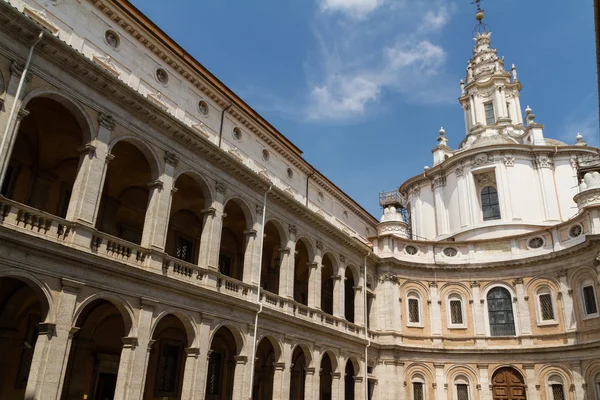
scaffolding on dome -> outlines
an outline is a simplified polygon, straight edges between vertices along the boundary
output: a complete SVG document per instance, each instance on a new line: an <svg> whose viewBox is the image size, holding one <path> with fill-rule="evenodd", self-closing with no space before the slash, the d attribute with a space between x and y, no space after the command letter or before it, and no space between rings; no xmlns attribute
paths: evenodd
<svg viewBox="0 0 600 400"><path fill-rule="evenodd" d="M403 195L396 190L395 191L381 192L379 194L379 203L382 208L389 206L394 206L402 216L403 221L408 224L408 234L410 238L412 238L412 234L410 213L408 209L408 201L407 196Z"/></svg>

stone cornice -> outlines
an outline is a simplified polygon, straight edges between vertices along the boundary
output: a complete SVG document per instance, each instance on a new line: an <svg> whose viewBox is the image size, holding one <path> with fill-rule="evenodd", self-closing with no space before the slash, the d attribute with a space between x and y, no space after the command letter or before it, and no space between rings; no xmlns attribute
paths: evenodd
<svg viewBox="0 0 600 400"><path fill-rule="evenodd" d="M213 164L227 174L233 176L259 192L263 192L269 187L269 182L241 162L220 149L202 135L198 135L193 128L188 126L148 100L138 92L124 84L111 74L83 56L55 36L45 35L38 45L37 53L57 65L72 76L111 99L119 106L166 136L180 143L188 149ZM349 247L362 256L369 252L369 247L358 240L344 233L337 227L295 200L282 190L276 187L273 191L281 204L300 214L304 221ZM28 20L8 4L0 1L0 30L20 41L27 41L39 34L39 29L32 21ZM365 211L363 215L372 228L377 224L376 220ZM115 122L130 128L130 122L115 118ZM19 35L14 36L17 31Z"/></svg>

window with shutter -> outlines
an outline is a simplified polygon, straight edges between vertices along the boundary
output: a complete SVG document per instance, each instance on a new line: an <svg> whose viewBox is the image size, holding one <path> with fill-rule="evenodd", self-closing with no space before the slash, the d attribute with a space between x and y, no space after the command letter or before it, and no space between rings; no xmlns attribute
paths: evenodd
<svg viewBox="0 0 600 400"><path fill-rule="evenodd" d="M462 325L464 324L463 319L462 306L462 302L459 300L451 300L450 303L451 319L451 323L454 325Z"/></svg>
<svg viewBox="0 0 600 400"><path fill-rule="evenodd" d="M585 311L586 315L594 314L598 313L595 292L593 286L590 285L583 287L583 292Z"/></svg>
<svg viewBox="0 0 600 400"><path fill-rule="evenodd" d="M564 392L562 384L553 384L551 385L553 400L565 400Z"/></svg>
<svg viewBox="0 0 600 400"><path fill-rule="evenodd" d="M551 295L552 294L546 293L539 295L539 304L541 315L542 321L551 321L555 319Z"/></svg>
<svg viewBox="0 0 600 400"><path fill-rule="evenodd" d="M409 322L412 323L419 323L420 321L419 304L419 300L414 298L410 298L408 301L409 315Z"/></svg>
<svg viewBox="0 0 600 400"><path fill-rule="evenodd" d="M421 382L413 382L413 400L424 400L424 384Z"/></svg>
<svg viewBox="0 0 600 400"><path fill-rule="evenodd" d="M466 384L458 384L456 385L457 395L457 400L469 400L469 396L468 385Z"/></svg>

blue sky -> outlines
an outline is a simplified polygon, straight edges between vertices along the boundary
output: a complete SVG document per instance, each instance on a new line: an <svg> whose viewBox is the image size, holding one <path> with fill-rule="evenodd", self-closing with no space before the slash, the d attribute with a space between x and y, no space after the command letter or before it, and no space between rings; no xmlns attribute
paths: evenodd
<svg viewBox="0 0 600 400"><path fill-rule="evenodd" d="M455 148L464 136L463 113L457 101L460 92L459 83L471 53L475 10L470 0L230 0L196 1L132 0L135 5L199 61L304 151L307 160L375 216L379 218L378 191L396 189L404 180L423 171L423 166L432 164L431 149L435 146L439 128L444 127L451 146ZM592 0L484 0L485 20L493 33L492 44L505 59L507 69L514 62L522 85L521 106L531 105L537 122L545 124L545 136L573 143L579 131L590 144L598 145L598 109Z"/></svg>

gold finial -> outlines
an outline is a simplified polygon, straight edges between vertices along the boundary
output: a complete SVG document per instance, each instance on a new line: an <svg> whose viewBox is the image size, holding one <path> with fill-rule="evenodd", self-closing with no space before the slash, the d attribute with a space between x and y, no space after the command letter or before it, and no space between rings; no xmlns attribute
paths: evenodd
<svg viewBox="0 0 600 400"><path fill-rule="evenodd" d="M476 33L482 34L488 32L487 25L482 22L484 18L484 11L481 7L481 1L483 0L473 0L471 4L475 4L477 6L477 10L475 16L475 17L478 22L478 23L473 31L473 32L474 37Z"/></svg>

